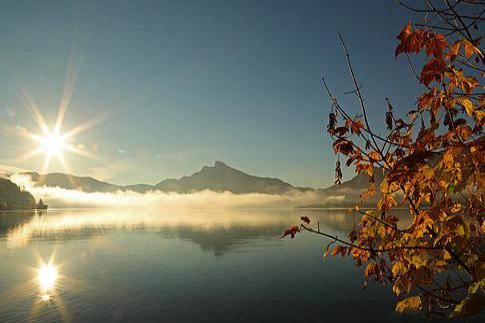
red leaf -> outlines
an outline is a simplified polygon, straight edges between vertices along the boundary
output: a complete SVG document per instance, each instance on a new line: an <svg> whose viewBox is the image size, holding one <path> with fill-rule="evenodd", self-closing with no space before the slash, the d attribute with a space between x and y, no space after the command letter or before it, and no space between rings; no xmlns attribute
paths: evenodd
<svg viewBox="0 0 485 323"><path fill-rule="evenodd" d="M282 238L286 237L286 236L290 235L292 239L295 237L296 233L300 232L300 230L299 226L295 225L291 227L287 229L286 229L281 237Z"/></svg>

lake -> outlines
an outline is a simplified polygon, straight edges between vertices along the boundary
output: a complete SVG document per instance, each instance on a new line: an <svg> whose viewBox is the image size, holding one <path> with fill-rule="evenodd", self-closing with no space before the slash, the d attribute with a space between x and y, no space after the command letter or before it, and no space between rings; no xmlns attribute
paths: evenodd
<svg viewBox="0 0 485 323"><path fill-rule="evenodd" d="M322 230L341 236L352 226L352 217L339 210L312 211L294 210L207 210L163 211L123 209L71 210L50 210L43 214L15 212L0 213L0 322L54 322L58 321L79 322L103 322L108 321L131 322L417 322L423 322L424 317L394 313L393 308L397 299L388 288L371 283L364 290L361 270L357 270L352 261L340 257L323 259L322 252L328 241L309 233L300 234L294 239L279 239L284 228L297 223L300 216L307 215L315 222L319 221ZM56 271L45 273L44 283L52 285L47 295L39 282L39 270L49 262ZM436 317L430 322L439 322Z"/></svg>

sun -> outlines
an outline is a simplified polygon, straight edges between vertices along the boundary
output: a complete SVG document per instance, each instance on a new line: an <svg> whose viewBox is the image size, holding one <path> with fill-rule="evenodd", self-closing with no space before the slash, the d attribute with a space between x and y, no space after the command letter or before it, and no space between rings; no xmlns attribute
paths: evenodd
<svg viewBox="0 0 485 323"><path fill-rule="evenodd" d="M67 152L72 153L92 159L96 158L82 147L80 149L75 143L74 136L79 133L93 126L95 121L91 120L76 127L66 132L61 132L61 124L57 123L53 129L50 129L42 118L39 118L38 122L41 134L34 134L26 131L22 133L38 145L36 148L25 155L21 158L27 158L31 156L40 154L44 155L43 172L47 171L52 158L56 158L62 165L65 171L69 171L64 154Z"/></svg>
<svg viewBox="0 0 485 323"><path fill-rule="evenodd" d="M25 130L21 131L21 135L28 138L38 145L37 147L20 158L29 158L35 155L44 155L43 172L47 171L52 158L56 158L61 164L64 170L70 172L64 155L67 152L91 159L97 159L95 155L86 150L83 145L77 144L74 136L92 127L101 121L99 117L88 120L65 132L62 132L62 123L64 112L59 112L55 126L50 129L44 118L38 109L34 105L31 109L38 126L41 134L35 134Z"/></svg>
<svg viewBox="0 0 485 323"><path fill-rule="evenodd" d="M46 126L42 127L43 133L42 135L30 134L31 139L36 142L38 146L31 154L42 154L45 156L44 163L44 170L48 168L52 157L56 157L65 167L65 161L64 154L66 151L75 152L79 153L79 149L71 145L69 142L72 138L72 133L61 133L60 127L53 128L55 130L51 130Z"/></svg>
<svg viewBox="0 0 485 323"><path fill-rule="evenodd" d="M39 142L41 151L50 156L62 154L67 147L67 140L66 136L61 134L52 132L48 132L42 136L34 138Z"/></svg>

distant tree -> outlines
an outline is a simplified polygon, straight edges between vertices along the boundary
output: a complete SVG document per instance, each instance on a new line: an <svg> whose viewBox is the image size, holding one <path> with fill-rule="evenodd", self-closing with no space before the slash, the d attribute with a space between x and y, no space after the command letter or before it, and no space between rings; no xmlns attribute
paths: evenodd
<svg viewBox="0 0 485 323"><path fill-rule="evenodd" d="M485 119L485 88L482 81L485 70L485 57L480 45L480 27L484 20L485 2L477 0L459 1L444 0L440 1L425 0L422 8L415 8L401 1L396 1L414 13L424 15L423 23L409 24L397 35L398 43L395 56L405 56L412 72L423 87L423 92L417 99L415 109L408 111L405 117L399 117L387 98L387 111L383 116L388 132L383 136L371 127L362 93L354 71L346 43L340 35L354 88L352 92L358 99L360 111L358 115L352 116L339 103L323 79L324 86L332 102L327 130L334 140L333 147L335 153L346 158L345 164L354 168L356 173L366 173L370 180L369 189L360 196L363 201L377 195L378 201L373 210L360 210L357 205L351 212L361 215L346 240L323 232L311 225L309 217L301 217L302 223L286 230L283 235L293 237L302 229L331 239L323 254L351 256L359 267L365 267L364 279L391 284L393 292L401 299L394 308L399 312L423 310L427 313L446 315L452 318L466 317L478 313L485 305L485 278L484 233L485 139L482 132ZM404 225L394 212L397 206L409 209L409 225ZM423 65L418 75L410 57L411 53L419 55L418 62ZM373 176L376 171L383 172L383 181L378 186ZM340 183L342 177L338 160L336 170L336 183Z"/></svg>

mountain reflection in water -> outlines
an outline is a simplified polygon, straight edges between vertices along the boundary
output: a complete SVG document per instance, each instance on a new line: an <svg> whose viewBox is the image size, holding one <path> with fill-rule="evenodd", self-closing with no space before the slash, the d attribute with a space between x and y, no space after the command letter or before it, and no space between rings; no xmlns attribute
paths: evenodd
<svg viewBox="0 0 485 323"><path fill-rule="evenodd" d="M322 226L335 231L348 231L353 226L353 218L344 211L327 210L317 211L277 210L205 210L181 212L177 211L164 213L151 210L130 211L118 210L106 210L51 210L46 213L38 212L6 212L0 213L0 237L4 237L9 248L16 248L26 246L33 240L51 241L87 239L104 234L110 230L120 230L133 231L137 230L154 231L159 231L161 236L167 238L177 238L189 241L200 246L202 250L214 252L215 255L223 255L226 251L235 250L240 245L249 240L260 239L273 240L278 243L275 239L279 237L285 228L298 222L300 216L307 215Z"/></svg>

